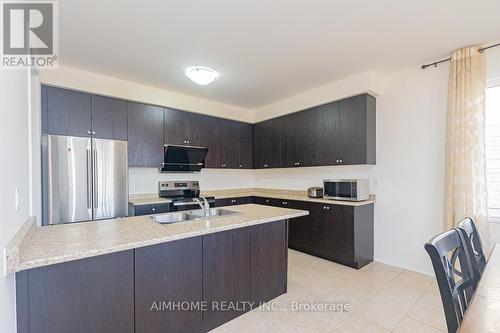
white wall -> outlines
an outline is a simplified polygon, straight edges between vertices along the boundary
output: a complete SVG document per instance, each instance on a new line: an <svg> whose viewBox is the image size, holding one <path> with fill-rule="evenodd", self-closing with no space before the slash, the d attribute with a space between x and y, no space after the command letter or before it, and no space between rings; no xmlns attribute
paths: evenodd
<svg viewBox="0 0 500 333"><path fill-rule="evenodd" d="M334 101L364 93L370 93L377 96L379 90L376 72L369 71L341 80L333 82L324 86L295 95L277 102L254 110L255 114L254 118L256 122L277 117L286 114Z"/></svg>
<svg viewBox="0 0 500 333"><path fill-rule="evenodd" d="M161 180L198 180L202 190L228 189L247 188L253 188L255 184L254 170L230 170L208 169L203 169L199 174L164 174L158 173L158 168L129 168L129 188L130 194L158 193L157 183Z"/></svg>
<svg viewBox="0 0 500 333"><path fill-rule="evenodd" d="M140 102L163 106L170 107L193 112L207 114L224 118L249 122L253 122L254 116L251 110L239 107L174 92L158 88L119 79L95 73L84 71L62 66L57 69L48 69L40 71L40 81L46 84L68 88Z"/></svg>
<svg viewBox="0 0 500 333"><path fill-rule="evenodd" d="M425 272L432 272L429 259L423 247L424 243L434 235L442 231L444 178L445 121L447 104L448 64L444 64L436 68L430 68L424 71L417 67L408 69L385 77L381 80L382 91L377 101L377 163L372 175L378 181L377 200L375 208L375 259L399 266Z"/></svg>
<svg viewBox="0 0 500 333"><path fill-rule="evenodd" d="M28 217L29 213L29 121L28 113L29 109L29 73L25 70L0 70L0 149L4 157L0 166L0 203L2 215L0 222L0 249L4 248ZM0 277L0 332L16 332L15 313L15 290L14 275L3 276L4 258L3 252L0 258L2 270ZM19 210L15 210L15 188L19 190Z"/></svg>

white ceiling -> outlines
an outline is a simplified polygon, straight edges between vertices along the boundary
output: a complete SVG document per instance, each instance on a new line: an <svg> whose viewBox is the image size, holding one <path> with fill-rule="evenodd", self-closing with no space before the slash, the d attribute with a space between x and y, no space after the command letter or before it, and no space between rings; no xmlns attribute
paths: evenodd
<svg viewBox="0 0 500 333"><path fill-rule="evenodd" d="M198 0L113 0L63 0L59 2L60 20L60 64L243 107L256 108L313 88L368 70L374 70L382 73L396 70L448 55L451 50L464 46L500 39L500 1L496 0L376 0ZM198 86L184 76L184 69L192 65L205 65L213 68L221 73L221 77L210 86Z"/></svg>

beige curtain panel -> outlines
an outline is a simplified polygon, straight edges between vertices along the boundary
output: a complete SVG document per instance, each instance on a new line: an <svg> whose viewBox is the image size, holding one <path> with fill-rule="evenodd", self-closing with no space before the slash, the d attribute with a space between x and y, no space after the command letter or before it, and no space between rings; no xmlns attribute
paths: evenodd
<svg viewBox="0 0 500 333"><path fill-rule="evenodd" d="M449 79L448 104L446 133L445 192L445 201L444 224L445 230L455 227L456 223L468 216L473 218L477 225L481 236L485 253L489 253L490 244L487 203L487 190L485 144L485 91L486 87L485 68L485 56L475 47L468 47L454 52L452 56Z"/></svg>

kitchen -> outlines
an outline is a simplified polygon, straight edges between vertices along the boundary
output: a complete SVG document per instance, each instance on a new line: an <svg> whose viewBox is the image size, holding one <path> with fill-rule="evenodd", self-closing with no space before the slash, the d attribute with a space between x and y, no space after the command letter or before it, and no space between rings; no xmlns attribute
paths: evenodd
<svg viewBox="0 0 500 333"><path fill-rule="evenodd" d="M126 19L114 19L119 29L101 21L114 10L110 4L103 4L101 13L89 13L91 6L76 0L58 4L60 56L57 68L0 71L2 89L2 109L25 110L5 113L4 146L13 163L4 164L6 222L2 241L5 276L1 290L1 332L234 332L239 331L366 332L447 331L446 322L433 269L422 245L441 230L444 168L448 65L420 69L470 42L483 46L494 45L499 32L485 19L486 34L469 29L467 37L452 33L434 37L436 42L448 37L449 45L417 43L419 34L412 35L414 56L403 60L382 56L347 59L347 50L307 42L336 29L326 13L349 5L322 4L299 25L305 35L297 34L298 25L261 39L263 26L273 32L267 11L261 27L251 22L262 5L246 3L247 15L227 3L201 6L209 13L230 7L242 30L232 34L221 21L202 32L208 16L195 10L196 31L166 31L185 22L188 5L172 4L171 11L156 1L149 10L127 2L118 10ZM488 80L499 76L498 47L486 51ZM130 22L136 11L142 13L138 30L152 35L143 41L123 22ZM285 10L287 23L312 7L298 2ZM360 49L368 54L382 49L357 35ZM423 27L400 7L398 13L415 32ZM92 15L107 28L107 34L81 20ZM128 35L139 46L127 52L120 48ZM161 35L177 48L149 43ZM303 53L292 37L312 48L310 54ZM383 35L389 21L373 23ZM448 15L453 18L473 15L466 10ZM170 19L162 29L159 24L162 11ZM387 40L395 51L405 40ZM161 54L162 59L145 60L141 55ZM493 12L494 4L482 7L481 14ZM349 42L341 36L331 36L342 46ZM490 224L492 245L496 239L495 224ZM215 42L213 34L228 36L226 41ZM325 25L313 29L314 16ZM217 47L226 50L224 55L214 56ZM359 17L374 17L363 9ZM288 53L292 66L282 61ZM386 58L398 64L388 67ZM233 53L240 48L246 55ZM106 50L117 52L112 58Z"/></svg>

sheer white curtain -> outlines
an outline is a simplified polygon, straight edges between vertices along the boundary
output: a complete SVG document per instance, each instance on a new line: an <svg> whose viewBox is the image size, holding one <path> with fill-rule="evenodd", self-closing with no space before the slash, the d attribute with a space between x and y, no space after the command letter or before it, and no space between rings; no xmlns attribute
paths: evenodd
<svg viewBox="0 0 500 333"><path fill-rule="evenodd" d="M475 47L468 47L456 51L452 54L449 80L448 103L446 135L446 150L445 209L444 224L445 230L454 227L458 221L468 216L472 217L476 223L481 236L485 253L489 253L490 238L489 233L487 199L487 189L485 143L485 91L486 87L485 68L485 56Z"/></svg>

